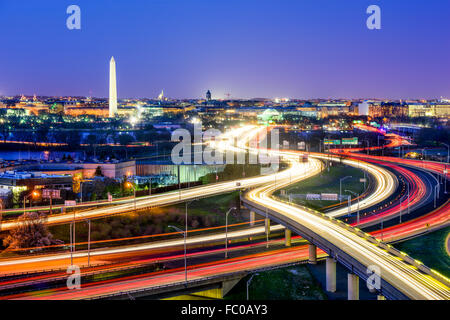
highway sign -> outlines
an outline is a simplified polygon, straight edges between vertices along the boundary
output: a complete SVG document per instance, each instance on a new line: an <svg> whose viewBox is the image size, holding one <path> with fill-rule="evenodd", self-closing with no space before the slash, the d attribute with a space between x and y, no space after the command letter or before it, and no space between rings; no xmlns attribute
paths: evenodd
<svg viewBox="0 0 450 320"><path fill-rule="evenodd" d="M76 201L74 200L65 200L64 205L65 206L76 206Z"/></svg>
<svg viewBox="0 0 450 320"><path fill-rule="evenodd" d="M309 192L306 196L306 200L321 200L321 195L319 194L309 194Z"/></svg>
<svg viewBox="0 0 450 320"><path fill-rule="evenodd" d="M358 139L357 137L353 137L351 138L342 138L342 144L345 145L358 145Z"/></svg>
<svg viewBox="0 0 450 320"><path fill-rule="evenodd" d="M338 199L338 195L335 193L322 193L321 196L321 200L337 201Z"/></svg>
<svg viewBox="0 0 450 320"><path fill-rule="evenodd" d="M46 198L59 199L61 198L60 194L60 190L52 189L43 189L42 192L42 198Z"/></svg>
<svg viewBox="0 0 450 320"><path fill-rule="evenodd" d="M324 139L324 144L327 145L339 145L341 144L341 140L328 139Z"/></svg>

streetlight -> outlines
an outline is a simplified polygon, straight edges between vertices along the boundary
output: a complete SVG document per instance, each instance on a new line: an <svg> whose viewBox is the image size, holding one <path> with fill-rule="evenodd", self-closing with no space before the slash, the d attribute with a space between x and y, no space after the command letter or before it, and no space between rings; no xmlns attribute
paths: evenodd
<svg viewBox="0 0 450 320"><path fill-rule="evenodd" d="M369 140L365 140L363 141L367 142L367 155L369 155L370 143L370 141Z"/></svg>
<svg viewBox="0 0 450 320"><path fill-rule="evenodd" d="M407 212L409 215L410 211L410 186L408 180L407 183L407 191L408 203L408 207Z"/></svg>
<svg viewBox="0 0 450 320"><path fill-rule="evenodd" d="M187 239L188 223L188 205L193 202L197 200L200 200L198 199L194 199L185 203L185 236ZM185 249L186 251L186 248Z"/></svg>
<svg viewBox="0 0 450 320"><path fill-rule="evenodd" d="M360 216L360 212L359 209L360 211L359 207L360 209L359 202L359 195L356 193L350 190L345 190L345 192L351 193L356 196L358 200L357 211L357 225L359 225Z"/></svg>
<svg viewBox="0 0 450 320"><path fill-rule="evenodd" d="M266 214L265 227L266 231L265 229L266 235L266 248L269 248L269 237L270 227L270 223L268 217L268 209L266 206Z"/></svg>
<svg viewBox="0 0 450 320"><path fill-rule="evenodd" d="M255 275L259 275L259 273L254 273L254 275L253 273L249 279L246 284L247 294L247 300L249 300L249 286L252 280Z"/></svg>
<svg viewBox="0 0 450 320"><path fill-rule="evenodd" d="M447 163L449 163L450 161L450 146L448 144L444 143L441 142L441 144L445 145L448 149L447 159Z"/></svg>
<svg viewBox="0 0 450 320"><path fill-rule="evenodd" d="M3 207L3 202L0 198L0 232L1 230L2 215Z"/></svg>
<svg viewBox="0 0 450 320"><path fill-rule="evenodd" d="M339 197L339 201L341 201L342 193L342 181L343 181L348 178L352 178L352 176L347 176L340 179L340 190Z"/></svg>
<svg viewBox="0 0 450 320"><path fill-rule="evenodd" d="M446 189L447 183L447 173L448 173L447 169L447 165L445 165L445 167L443 171L445 179L444 184L444 193L447 194L447 187Z"/></svg>
<svg viewBox="0 0 450 320"><path fill-rule="evenodd" d="M174 229L182 234L184 238L184 255L185 273L185 281L187 284L187 264L186 247L186 240L187 232L182 230L179 228L175 226L170 225L167 227Z"/></svg>
<svg viewBox="0 0 450 320"><path fill-rule="evenodd" d="M424 169L424 159L425 161L424 156L424 152L426 148L422 148L424 149L421 149L422 153L422 166Z"/></svg>
<svg viewBox="0 0 450 320"><path fill-rule="evenodd" d="M132 182L127 181L125 184L126 189L127 188L131 188L133 189L134 197L134 210L136 210L136 190L134 184L130 183Z"/></svg>
<svg viewBox="0 0 450 320"><path fill-rule="evenodd" d="M81 193L80 198L80 203L84 202L83 201L83 184L86 182L91 182L94 180L84 179L80 181L80 189Z"/></svg>
<svg viewBox="0 0 450 320"><path fill-rule="evenodd" d="M351 197L352 196L348 195L348 216L350 216L350 212L351 202Z"/></svg>
<svg viewBox="0 0 450 320"><path fill-rule="evenodd" d="M90 251L91 235L91 220L89 219L90 220L85 220L85 221L88 225L88 267L90 267Z"/></svg>
<svg viewBox="0 0 450 320"><path fill-rule="evenodd" d="M228 258L228 215L232 210L236 210L236 207L231 207L226 213L226 231L225 248L225 258Z"/></svg>
<svg viewBox="0 0 450 320"><path fill-rule="evenodd" d="M26 205L26 199L28 199L30 197L37 198L39 196L39 192L35 190L33 190L32 193L29 194L24 196L23 203L24 201L24 213L25 215ZM31 207L31 202L30 205Z"/></svg>

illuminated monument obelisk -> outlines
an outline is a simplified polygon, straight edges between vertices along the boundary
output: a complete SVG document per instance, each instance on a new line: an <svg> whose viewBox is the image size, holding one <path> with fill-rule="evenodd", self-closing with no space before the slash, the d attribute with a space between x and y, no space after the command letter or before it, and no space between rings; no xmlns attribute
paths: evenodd
<svg viewBox="0 0 450 320"><path fill-rule="evenodd" d="M109 92L109 117L114 117L117 112L117 94L116 73L116 66L115 61L113 56L110 61L110 71Z"/></svg>

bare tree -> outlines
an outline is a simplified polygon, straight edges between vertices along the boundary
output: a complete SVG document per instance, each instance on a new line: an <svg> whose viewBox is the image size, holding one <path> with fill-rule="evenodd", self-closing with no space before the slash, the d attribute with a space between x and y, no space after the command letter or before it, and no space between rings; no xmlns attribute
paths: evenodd
<svg viewBox="0 0 450 320"><path fill-rule="evenodd" d="M18 218L18 224L16 228L12 229L7 237L3 241L4 246L10 249L29 248L46 246L63 243L62 241L53 239L53 235L49 232L45 224L46 216L45 214L40 215L34 212L29 212L22 215Z"/></svg>

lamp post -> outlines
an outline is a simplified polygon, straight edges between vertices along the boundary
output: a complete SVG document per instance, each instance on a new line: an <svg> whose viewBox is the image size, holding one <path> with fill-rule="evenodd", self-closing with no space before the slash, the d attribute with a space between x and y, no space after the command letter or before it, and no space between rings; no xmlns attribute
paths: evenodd
<svg viewBox="0 0 450 320"><path fill-rule="evenodd" d="M341 201L342 193L342 181L343 181L348 178L352 178L352 176L348 176L341 178L339 182L340 183L340 187L339 191L340 189L339 196L339 201Z"/></svg>
<svg viewBox="0 0 450 320"><path fill-rule="evenodd" d="M446 146L448 150L447 157L447 163L449 163L450 161L450 147L449 145L445 143L440 143Z"/></svg>
<svg viewBox="0 0 450 320"><path fill-rule="evenodd" d="M265 222L266 226L266 248L269 248L269 238L270 226L268 216L268 209L266 206L266 218Z"/></svg>
<svg viewBox="0 0 450 320"><path fill-rule="evenodd" d="M447 173L448 173L447 169L447 165L445 165L445 167L443 171L445 180L444 183L444 193L447 194L447 187L446 189L447 183Z"/></svg>
<svg viewBox="0 0 450 320"><path fill-rule="evenodd" d="M88 224L88 267L90 267L90 251L91 235L91 220L89 219L84 221Z"/></svg>
<svg viewBox="0 0 450 320"><path fill-rule="evenodd" d="M356 193L350 190L345 190L345 192L351 193L355 196L356 196L358 200L357 211L357 225L359 225L360 217L360 212L359 207L360 209L359 202L359 195Z"/></svg>
<svg viewBox="0 0 450 320"><path fill-rule="evenodd" d="M409 215L410 212L410 186L408 181L407 184L407 191L408 203L408 207L407 211Z"/></svg>
<svg viewBox="0 0 450 320"><path fill-rule="evenodd" d="M254 275L253 273L247 282L246 285L247 296L247 300L249 300L249 286L252 280L255 275L259 275L258 273L254 273Z"/></svg>
<svg viewBox="0 0 450 320"><path fill-rule="evenodd" d="M369 155L370 143L370 141L369 140L365 140L363 141L367 142L367 155Z"/></svg>
<svg viewBox="0 0 450 320"><path fill-rule="evenodd" d="M149 193L150 196L152 193L152 177L150 177Z"/></svg>
<svg viewBox="0 0 450 320"><path fill-rule="evenodd" d="M185 242L186 242L188 227L188 205L193 202L199 199L194 199L190 201L185 203ZM186 247L185 245L185 249L186 251ZM186 243L185 244L186 246Z"/></svg>
<svg viewBox="0 0 450 320"><path fill-rule="evenodd" d="M424 160L424 154L425 148L421 149L422 151L422 166L424 169L424 162L425 158Z"/></svg>
<svg viewBox="0 0 450 320"><path fill-rule="evenodd" d="M351 202L351 197L352 196L348 195L348 216L350 216L350 212Z"/></svg>
<svg viewBox="0 0 450 320"><path fill-rule="evenodd" d="M39 192L35 190L34 190L29 194L24 196L23 203L24 201L24 213L25 215L26 207L26 199L30 198L31 197L35 197L35 198L39 196Z"/></svg>
<svg viewBox="0 0 450 320"><path fill-rule="evenodd" d="M1 230L2 215L3 207L3 202L0 198L0 232Z"/></svg>
<svg viewBox="0 0 450 320"><path fill-rule="evenodd" d="M167 227L174 229L182 234L184 238L184 255L185 273L185 281L187 284L187 262L186 247L186 243L187 231L188 230L184 231L179 228L175 226L170 225Z"/></svg>
<svg viewBox="0 0 450 320"><path fill-rule="evenodd" d="M134 189L133 190L134 198L134 209L136 212L136 190L134 184L130 183L132 182L127 181L125 185L125 187L130 188Z"/></svg>
<svg viewBox="0 0 450 320"><path fill-rule="evenodd" d="M233 210L236 210L236 207L231 207L226 213L226 230L225 247L225 259L229 258L228 257L228 217L229 213Z"/></svg>

